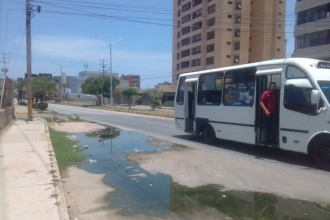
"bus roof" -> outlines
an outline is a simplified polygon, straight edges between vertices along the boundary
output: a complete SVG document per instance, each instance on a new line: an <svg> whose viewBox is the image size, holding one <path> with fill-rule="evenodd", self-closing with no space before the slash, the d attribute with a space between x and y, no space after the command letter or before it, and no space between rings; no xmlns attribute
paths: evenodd
<svg viewBox="0 0 330 220"><path fill-rule="evenodd" d="M178 77L197 75L208 73L223 71L239 69L253 67L263 66L272 65L291 64L295 64L299 63L302 65L307 65L311 63L315 63L319 61L321 61L320 60L308 58L287 58L285 59L275 59L264 61L246 64L232 66L216 68L212 69L198 71L180 74L180 76Z"/></svg>

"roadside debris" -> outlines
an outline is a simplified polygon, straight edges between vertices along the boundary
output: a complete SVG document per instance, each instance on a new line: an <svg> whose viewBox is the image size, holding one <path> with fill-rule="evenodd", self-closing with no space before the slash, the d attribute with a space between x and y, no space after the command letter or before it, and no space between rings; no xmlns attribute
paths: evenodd
<svg viewBox="0 0 330 220"><path fill-rule="evenodd" d="M95 160L89 159L90 164L93 164L98 162Z"/></svg>

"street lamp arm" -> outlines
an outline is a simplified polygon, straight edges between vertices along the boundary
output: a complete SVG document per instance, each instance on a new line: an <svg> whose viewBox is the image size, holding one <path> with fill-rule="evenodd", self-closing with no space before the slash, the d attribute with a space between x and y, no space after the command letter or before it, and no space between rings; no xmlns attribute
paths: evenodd
<svg viewBox="0 0 330 220"><path fill-rule="evenodd" d="M96 35L93 35L99 38L105 42L108 46L112 45L110 44L102 38Z"/></svg>

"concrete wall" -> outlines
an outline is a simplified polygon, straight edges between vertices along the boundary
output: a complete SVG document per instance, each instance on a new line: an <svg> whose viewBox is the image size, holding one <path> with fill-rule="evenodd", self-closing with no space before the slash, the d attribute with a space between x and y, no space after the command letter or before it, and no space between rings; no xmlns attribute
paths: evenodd
<svg viewBox="0 0 330 220"><path fill-rule="evenodd" d="M14 119L14 107L9 107L11 108L4 109L0 109L0 129L2 129Z"/></svg>

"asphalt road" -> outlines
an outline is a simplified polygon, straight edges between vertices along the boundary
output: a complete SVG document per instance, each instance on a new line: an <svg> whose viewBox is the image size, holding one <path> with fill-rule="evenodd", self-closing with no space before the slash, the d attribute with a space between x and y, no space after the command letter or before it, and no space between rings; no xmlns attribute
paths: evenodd
<svg viewBox="0 0 330 220"><path fill-rule="evenodd" d="M117 127L122 129L135 131L143 134L167 140L179 144L191 147L213 155L218 155L219 161L231 161L226 164L221 164L223 171L229 180L237 178L241 179L243 185L252 186L257 183L261 188L265 188L268 191L274 191L266 186L274 185L277 189L273 192L282 192L287 195L295 197L294 193L290 193L290 189L295 189L299 193L301 198L313 197L313 200L318 200L322 202L330 203L330 196L327 190L330 190L330 172L321 170L315 167L307 155L264 147L260 147L227 141L219 140L213 145L207 145L201 142L201 138L193 135L187 134L175 128L174 119L125 113L58 105L50 104L48 109L67 115L77 115L81 118L86 120ZM246 173L245 167L248 167L252 174Z"/></svg>

